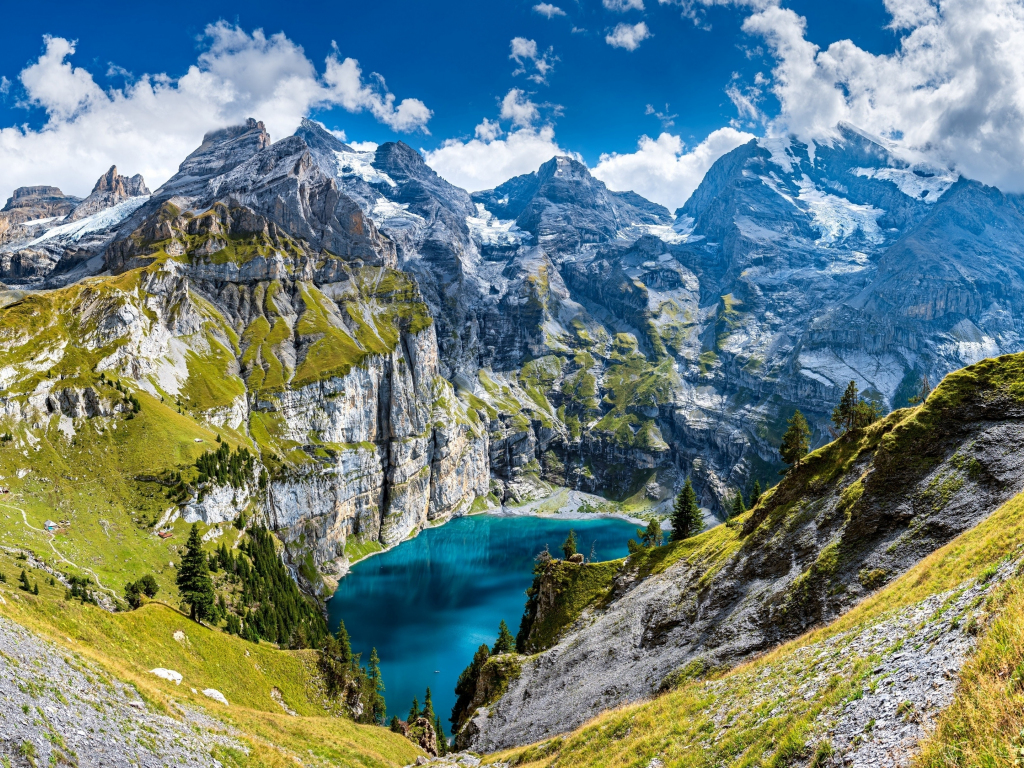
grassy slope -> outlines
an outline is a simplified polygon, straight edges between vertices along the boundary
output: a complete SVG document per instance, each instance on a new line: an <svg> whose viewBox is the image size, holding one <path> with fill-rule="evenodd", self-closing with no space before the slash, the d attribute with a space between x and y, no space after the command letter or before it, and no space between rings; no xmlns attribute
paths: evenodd
<svg viewBox="0 0 1024 768"><path fill-rule="evenodd" d="M677 689L649 702L605 713L569 735L543 744L495 755L495 759L514 759L518 765L597 766L642 765L656 755L668 765L686 766L751 765L783 765L804 751L819 713L858 696L874 665L873 659L859 659L845 676L837 678L815 701L805 701L798 690L808 673L798 651L843 633L854 631L936 594L954 590L1024 550L1024 497L1022 493L1004 504L982 523L953 540L830 624L810 632L753 661L707 679L689 679L684 669ZM1024 354L984 362L948 376L923 407L896 412L854 439L839 440L811 454L801 469L768 494L755 511L686 542L664 547L630 558L639 576L660 572L683 557L701 567L705 582L732 553L785 527L800 487L818 492L844 476L859 458L874 451L886 472L913 461L932 430L941 429L948 413L973 402L991 403L1002 396L1019 403L1024 397ZM1021 585L1011 583L1012 598L1004 615L985 638L977 660L969 667L957 704L945 714L935 741L924 750L924 765L1012 765L1011 746L1024 747L1021 687L1005 683L1015 673L1024 681L1024 634L1013 622L1024 614L1024 601L1014 597ZM776 675L792 675L781 683L790 693L752 711L746 703L763 674ZM710 714L729 709L731 728L719 732ZM706 671L694 668L690 677L699 678Z"/></svg>
<svg viewBox="0 0 1024 768"><path fill-rule="evenodd" d="M294 765L296 761L317 765L391 766L411 763L419 752L409 741L382 728L357 725L349 720L328 716L314 673L315 659L310 651L280 651L266 644L257 645L195 624L179 612L160 603L151 603L134 612L110 614L94 606L65 600L63 586L49 587L45 574L28 569L30 580L39 584L39 597L20 592L15 583L24 563L0 553L0 571L7 576L7 584L0 584L0 614L55 642L59 646L99 663L113 676L134 685L151 705L172 716L171 699L204 708L212 715L237 729L252 748L250 755L218 754L223 763L247 766ZM147 671L159 665L180 672L185 679L180 687L156 677ZM231 705L226 708L192 691L213 687L224 694ZM298 717L286 715L270 695L276 687L287 705L298 713ZM177 642L172 635L179 630L185 634L185 642Z"/></svg>
<svg viewBox="0 0 1024 768"><path fill-rule="evenodd" d="M882 617L932 595L952 590L1024 549L1024 493L1011 500L980 525L938 550L883 590L870 597L832 624L808 633L765 656L707 680L685 681L675 690L648 702L605 713L571 734L544 744L494 755L494 759L518 759L521 766L640 766L656 755L670 766L785 765L787 757L802 751L815 717L825 709L857 696L874 665L868 658L844 679L837 679L824 695L808 702L797 692L807 671L800 662L788 667L799 650L839 634L865 626ZM927 749L928 756L950 748L948 743L975 741L969 729L979 720L990 742L1001 743L1005 751L1020 731L1021 711L1018 698L1011 700L1017 710L1010 710L1008 697L982 700L981 687L968 672L963 692L956 706L947 713L939 734L946 742ZM972 669L974 677L991 687L1014 659L1024 658L1024 633L1019 622L1024 609L1017 585L1005 616L990 629ZM745 701L768 669L773 675L789 668L791 692L764 708L746 712ZM709 736L717 732L710 713L723 707L733 712L732 726L709 747ZM950 761L932 758L925 765L1009 765L1013 762ZM1003 655L1008 644L1015 648L1012 655ZM1008 724L1018 731L999 731Z"/></svg>

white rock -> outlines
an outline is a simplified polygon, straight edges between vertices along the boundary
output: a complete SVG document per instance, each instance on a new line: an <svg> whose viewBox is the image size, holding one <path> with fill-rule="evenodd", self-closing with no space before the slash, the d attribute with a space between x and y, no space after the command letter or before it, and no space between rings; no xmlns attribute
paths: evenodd
<svg viewBox="0 0 1024 768"><path fill-rule="evenodd" d="M150 670L151 673L163 679L174 682L177 686L181 684L183 678L181 674L173 670L158 667Z"/></svg>
<svg viewBox="0 0 1024 768"><path fill-rule="evenodd" d="M209 688L202 691L203 695L207 696L207 697L217 701L227 706L228 702L222 693L221 693L215 689Z"/></svg>

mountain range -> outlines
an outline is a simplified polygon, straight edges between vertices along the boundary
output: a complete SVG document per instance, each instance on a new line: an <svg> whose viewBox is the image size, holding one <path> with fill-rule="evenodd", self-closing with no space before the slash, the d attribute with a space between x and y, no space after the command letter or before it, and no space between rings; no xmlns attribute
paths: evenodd
<svg viewBox="0 0 1024 768"><path fill-rule="evenodd" d="M141 177L123 178L113 167L82 202L48 186L18 189L1 214L0 279L13 289L63 287L92 274L120 274L147 265L159 266L153 290L202 295L219 317L221 345L238 335L228 366L236 396L203 409L201 417L241 428L254 414L289 413L293 396L313 409L266 444L271 463L312 477L353 460L367 476L379 520L394 514L404 494L391 492L451 446L474 467L453 492L435 467L400 535L427 516L446 516L492 491L499 500L528 498L541 480L599 492L642 508L663 506L687 474L694 478L704 505L719 516L734 490L775 481L783 425L798 406L810 418L818 443L826 440L829 411L850 379L887 410L907 404L921 383L988 356L1019 349L1022 200L926 164L910 164L883 144L844 124L829 144L757 139L718 160L687 204L673 214L631 192L611 192L576 160L561 156L492 190L470 194L443 181L412 148L397 142L359 153L314 122L304 121L295 135L273 143L260 123L212 132L161 188L151 195ZM340 427L338 410L310 404L308 386L339 374L371 377L366 396L405 412L389 417L410 424ZM148 351L138 383L153 394L178 396L187 378L173 344L206 346L198 317L140 331L166 334L171 348ZM418 391L403 405L376 359L401 349ZM367 269L388 270L403 285L399 326L386 329L396 305L360 279ZM373 443L378 456L315 457L316 431L326 443ZM317 504L291 483L280 491L286 519L307 517ZM346 340L345 360L318 361L321 321ZM449 390L445 435L430 437L426 413L440 401L431 387ZM385 442L423 440L411 465ZM429 348L421 371L409 343Z"/></svg>
<svg viewBox="0 0 1024 768"><path fill-rule="evenodd" d="M1020 438L1020 362L1024 264L1024 200L900 153L883 140L841 124L831 140L756 139L718 159L687 203L674 213L629 191L611 191L574 157L554 157L533 172L472 194L446 182L403 142L359 150L311 120L275 143L259 120L211 132L158 190L112 167L81 200L46 185L16 189L0 215L0 479L22 506L1 505L75 531L62 554L83 562L112 608L110 583L153 567L158 584L172 581L174 544L157 538L178 520L203 523L208 543L260 517L275 531L291 574L309 596L326 597L353 562L457 516L534 500L559 485L602 495L606 511L664 518L686 477L692 478L708 523L726 520L736 491L772 487L751 512L693 539L605 565L557 561L539 567L515 654L498 654L477 671L479 684L457 721L459 745L492 752L551 738L538 760L559 755L562 734L609 710L703 682L884 595L910 612L905 584L937 550L981 528L1024 488L1015 448ZM887 415L832 442L831 412L850 380ZM782 433L797 408L809 418L817 451L780 481ZM837 714L829 733L851 753L863 747ZM957 616L975 616L991 574ZM962 639L946 658L961 663L972 640ZM944 377L943 383L917 409L907 407ZM714 724L724 734L735 714Z"/></svg>

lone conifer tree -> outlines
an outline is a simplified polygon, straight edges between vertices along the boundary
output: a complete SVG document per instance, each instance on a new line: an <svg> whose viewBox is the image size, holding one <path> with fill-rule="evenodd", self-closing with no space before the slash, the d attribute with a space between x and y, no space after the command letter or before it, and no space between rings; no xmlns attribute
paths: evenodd
<svg viewBox="0 0 1024 768"><path fill-rule="evenodd" d="M690 478L688 477L682 490L677 497L675 501L672 518L673 529L671 536L671 541L681 541L699 533L703 527L703 518L698 506L696 496Z"/></svg>
<svg viewBox="0 0 1024 768"><path fill-rule="evenodd" d="M413 702L411 707L407 718L407 722L411 725L417 720L420 715L419 703L418 698L414 697Z"/></svg>
<svg viewBox="0 0 1024 768"><path fill-rule="evenodd" d="M429 687L427 687L425 695L424 706L420 716L424 718L429 722L433 724L437 717L433 708L431 691Z"/></svg>
<svg viewBox="0 0 1024 768"><path fill-rule="evenodd" d="M515 639L512 635L505 621L502 619L499 626L499 635L491 651L491 655L510 653L515 650Z"/></svg>
<svg viewBox="0 0 1024 768"><path fill-rule="evenodd" d="M350 638L343 621L340 621L336 636L339 645L338 652L339 660L342 664L347 665L351 664L353 660Z"/></svg>
<svg viewBox="0 0 1024 768"><path fill-rule="evenodd" d="M364 717L371 723L381 725L386 721L386 705L384 697L384 686L379 667L379 659L375 646L371 651L367 669L366 678L368 689Z"/></svg>
<svg viewBox="0 0 1024 768"><path fill-rule="evenodd" d="M209 575L207 557L203 551L198 525L194 523L178 571L176 581L183 603L189 606L192 620L200 622L212 614L215 597L212 581Z"/></svg>
<svg viewBox="0 0 1024 768"><path fill-rule="evenodd" d="M840 434L845 434L856 427L857 411L859 400L858 389L855 381L850 381L840 401L834 409L831 418L833 423Z"/></svg>
<svg viewBox="0 0 1024 768"><path fill-rule="evenodd" d="M738 488L732 500L730 514L730 518L733 518L743 514L747 511L744 501L742 493Z"/></svg>
<svg viewBox="0 0 1024 768"><path fill-rule="evenodd" d="M783 437L780 447L780 454L783 460L792 466L798 466L808 451L809 447L810 428L806 420L798 409L789 421L787 430Z"/></svg>
<svg viewBox="0 0 1024 768"><path fill-rule="evenodd" d="M762 491L759 481L755 479L750 495L750 507L752 508L756 507L761 497Z"/></svg>
<svg viewBox="0 0 1024 768"><path fill-rule="evenodd" d="M645 530L637 529L637 534L643 548L654 548L662 545L663 536L659 522L655 520L651 520Z"/></svg>
<svg viewBox="0 0 1024 768"><path fill-rule="evenodd" d="M577 553L577 538L574 530L571 530L562 545L562 549L566 560Z"/></svg>

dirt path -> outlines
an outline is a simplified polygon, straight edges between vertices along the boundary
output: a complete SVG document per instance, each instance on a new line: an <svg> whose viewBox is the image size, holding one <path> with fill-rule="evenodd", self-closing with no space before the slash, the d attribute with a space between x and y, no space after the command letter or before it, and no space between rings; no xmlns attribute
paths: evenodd
<svg viewBox="0 0 1024 768"><path fill-rule="evenodd" d="M12 505L0 502L0 506L17 511L22 515L24 525L31 530L44 534L47 538L47 542L55 555L63 562L81 571L91 575L99 588L116 598L118 597L117 593L113 590L103 585L97 574L91 569L78 565L64 556L55 546L53 542L55 537L51 532L37 528L28 523L26 513L22 508Z"/></svg>

